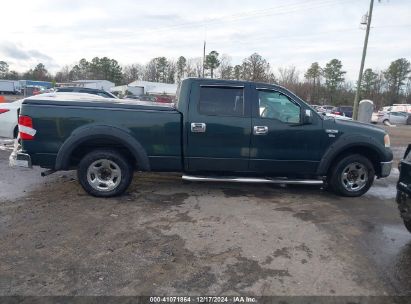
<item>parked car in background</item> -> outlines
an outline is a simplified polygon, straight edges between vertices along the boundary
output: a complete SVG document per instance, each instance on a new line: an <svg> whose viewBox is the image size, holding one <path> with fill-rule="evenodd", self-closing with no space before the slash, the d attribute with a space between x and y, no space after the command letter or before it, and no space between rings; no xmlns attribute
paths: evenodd
<svg viewBox="0 0 411 304"><path fill-rule="evenodd" d="M21 105L24 99L23 99L8 103L0 103L0 137L12 138L16 138L18 134L18 124L17 124L19 112L21 107Z"/></svg>
<svg viewBox="0 0 411 304"><path fill-rule="evenodd" d="M411 104L394 104L391 106L387 106L383 107L381 111L384 112L406 112L410 114L411 114Z"/></svg>
<svg viewBox="0 0 411 304"><path fill-rule="evenodd" d="M311 105L312 108L318 113L326 112L325 111L325 109L320 105Z"/></svg>
<svg viewBox="0 0 411 304"><path fill-rule="evenodd" d="M338 119L345 120L352 120L352 118L350 117L339 115L336 114L323 112L322 114L326 116L327 117Z"/></svg>
<svg viewBox="0 0 411 304"><path fill-rule="evenodd" d="M407 149L405 153L404 158L401 162L399 166L400 171L400 175L399 180L397 184L397 194L396 199L401 216L408 231L411 232L411 143Z"/></svg>
<svg viewBox="0 0 411 304"><path fill-rule="evenodd" d="M18 134L18 117L22 103L23 103L24 99L22 99L9 103L0 103L0 137L12 138L16 138ZM103 97L90 94L78 93L45 93L47 94L36 95L39 96L48 96L46 97L55 96L63 99L68 98L79 100L87 100L104 99Z"/></svg>
<svg viewBox="0 0 411 304"><path fill-rule="evenodd" d="M106 98L113 98L117 99L118 97L113 94L103 90L98 89L94 89L81 87L60 87L55 89L55 92L67 93L68 92L79 93L83 93L97 95Z"/></svg>
<svg viewBox="0 0 411 304"><path fill-rule="evenodd" d="M338 107L334 107L331 112L332 114L344 116L349 117L351 118L353 114L353 107L351 106L336 106Z"/></svg>
<svg viewBox="0 0 411 304"><path fill-rule="evenodd" d="M385 125L406 125L409 121L409 114L405 112L379 112L377 115L378 119L377 121L378 123L382 123Z"/></svg>
<svg viewBox="0 0 411 304"><path fill-rule="evenodd" d="M155 102L164 103L172 103L173 101L171 97L167 96L156 96L155 98Z"/></svg>
<svg viewBox="0 0 411 304"><path fill-rule="evenodd" d="M371 123L376 124L378 123L379 115L381 113L377 112L373 112L372 114Z"/></svg>
<svg viewBox="0 0 411 304"><path fill-rule="evenodd" d="M320 107L325 111L323 112L330 113L331 113L334 107L335 106L328 105L324 105Z"/></svg>

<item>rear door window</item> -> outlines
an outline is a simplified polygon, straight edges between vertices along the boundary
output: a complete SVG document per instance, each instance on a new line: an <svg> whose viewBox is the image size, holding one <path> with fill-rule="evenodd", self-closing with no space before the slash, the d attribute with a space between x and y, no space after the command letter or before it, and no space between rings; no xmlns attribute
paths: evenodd
<svg viewBox="0 0 411 304"><path fill-rule="evenodd" d="M200 114L212 116L229 116L244 117L244 88L240 87L221 87L205 86L200 88L200 95L199 106L198 110Z"/></svg>

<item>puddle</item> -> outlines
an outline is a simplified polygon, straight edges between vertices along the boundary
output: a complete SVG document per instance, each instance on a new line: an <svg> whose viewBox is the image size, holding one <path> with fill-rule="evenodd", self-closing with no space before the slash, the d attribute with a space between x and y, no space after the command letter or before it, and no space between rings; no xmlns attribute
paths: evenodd
<svg viewBox="0 0 411 304"><path fill-rule="evenodd" d="M397 168L393 168L389 177L378 180L375 180L374 184L371 188L365 195L367 197L371 197L380 199L384 200L389 199L395 199L397 191L396 188L396 184L398 180L399 176L399 171Z"/></svg>

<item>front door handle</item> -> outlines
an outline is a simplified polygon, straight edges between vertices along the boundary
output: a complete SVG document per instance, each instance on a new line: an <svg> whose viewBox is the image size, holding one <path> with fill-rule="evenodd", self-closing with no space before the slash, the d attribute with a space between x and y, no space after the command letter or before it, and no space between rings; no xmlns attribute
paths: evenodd
<svg viewBox="0 0 411 304"><path fill-rule="evenodd" d="M191 132L194 133L202 133L206 132L206 124L204 123L191 123Z"/></svg>
<svg viewBox="0 0 411 304"><path fill-rule="evenodd" d="M254 126L254 135L266 135L268 132L268 127L266 126Z"/></svg>

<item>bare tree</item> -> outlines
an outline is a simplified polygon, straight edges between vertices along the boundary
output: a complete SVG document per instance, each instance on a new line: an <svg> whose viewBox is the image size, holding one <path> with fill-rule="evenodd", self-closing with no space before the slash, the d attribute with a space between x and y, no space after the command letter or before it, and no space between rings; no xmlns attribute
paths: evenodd
<svg viewBox="0 0 411 304"><path fill-rule="evenodd" d="M231 58L229 55L223 54L220 59L220 64L218 70L218 77L222 79L233 79L233 68L231 64Z"/></svg>
<svg viewBox="0 0 411 304"><path fill-rule="evenodd" d="M142 79L145 71L144 70L144 66L140 64L136 63L137 64L133 64L125 66L123 71L123 82L124 84L128 84L134 81Z"/></svg>
<svg viewBox="0 0 411 304"><path fill-rule="evenodd" d="M255 53L243 60L242 69L242 79L250 81L254 81L269 82L273 78L270 66L266 59L264 59L260 54Z"/></svg>

